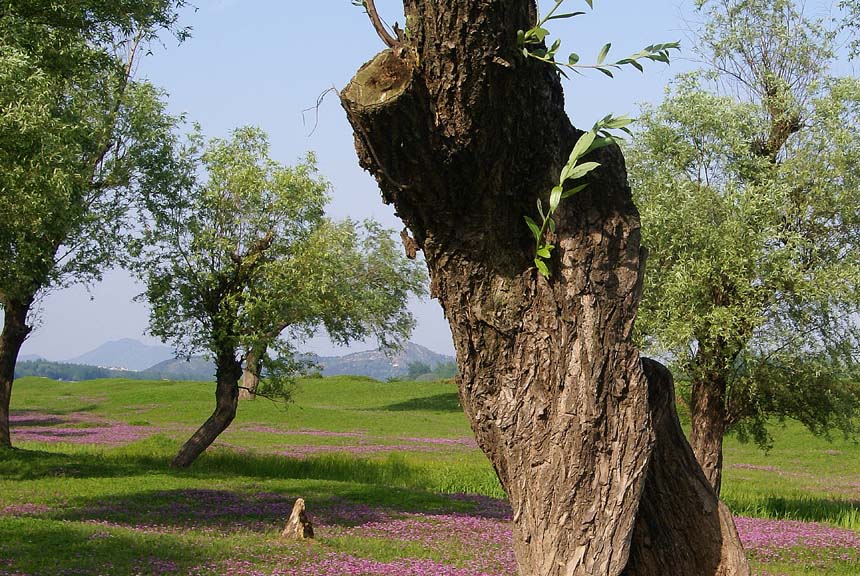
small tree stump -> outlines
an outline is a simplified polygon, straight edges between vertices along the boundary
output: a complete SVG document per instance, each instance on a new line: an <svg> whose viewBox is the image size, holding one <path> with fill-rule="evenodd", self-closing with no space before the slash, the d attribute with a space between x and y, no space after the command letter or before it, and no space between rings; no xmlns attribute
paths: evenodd
<svg viewBox="0 0 860 576"><path fill-rule="evenodd" d="M298 498L295 503L288 521L281 535L282 538L287 538L301 540L308 539L312 539L314 535L312 524L307 517L305 509L305 503L302 498Z"/></svg>

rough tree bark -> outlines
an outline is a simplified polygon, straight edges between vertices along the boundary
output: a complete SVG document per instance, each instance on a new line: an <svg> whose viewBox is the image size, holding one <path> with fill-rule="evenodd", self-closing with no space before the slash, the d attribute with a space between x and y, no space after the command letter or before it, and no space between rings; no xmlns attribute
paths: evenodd
<svg viewBox="0 0 860 576"><path fill-rule="evenodd" d="M671 379L649 364L650 386L631 335L643 277L638 214L631 200L623 158L615 146L595 154L603 167L591 175L588 189L565 202L557 213L557 245L550 279L543 279L531 265L534 245L522 216L535 216L535 200L552 187L579 133L565 116L560 78L549 66L524 59L515 47L516 30L531 28L536 16L534 1L442 0L435 2L404 0L409 35L365 65L340 95L354 129L360 163L378 178L385 202L393 204L425 255L431 278L431 294L440 301L451 327L458 358L460 399L477 439L498 474L514 508L514 546L523 576L627 575L729 575L749 573L732 520L711 491L680 430L674 410L666 405L672 397Z"/></svg>
<svg viewBox="0 0 860 576"><path fill-rule="evenodd" d="M26 321L33 299L27 298L22 300L8 299L4 298L3 303L4 323L2 333L0 333L0 448L11 448L10 413L10 404L16 363L20 349L31 330Z"/></svg>
<svg viewBox="0 0 860 576"><path fill-rule="evenodd" d="M216 361L216 407L213 413L195 433L187 440L171 463L171 467L180 468L188 467L204 451L211 445L214 441L230 424L236 416L239 392L238 380L242 375L242 368L240 363L236 360L234 350L229 350L218 354Z"/></svg>

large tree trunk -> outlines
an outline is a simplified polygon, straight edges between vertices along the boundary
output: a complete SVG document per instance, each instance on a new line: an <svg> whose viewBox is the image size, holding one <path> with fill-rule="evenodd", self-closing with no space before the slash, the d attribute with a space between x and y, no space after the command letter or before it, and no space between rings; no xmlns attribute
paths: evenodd
<svg viewBox="0 0 860 576"><path fill-rule="evenodd" d="M27 316L33 299L29 298L24 300L7 300L3 302L4 323L2 333L0 333L0 448L6 448L11 447L10 417L10 404L16 364L20 349L31 329L26 323Z"/></svg>
<svg viewBox="0 0 860 576"><path fill-rule="evenodd" d="M242 375L242 383L239 392L239 400L251 400L255 399L260 380L261 362L261 354L257 351L253 350L249 350L246 354L244 367Z"/></svg>
<svg viewBox="0 0 860 576"><path fill-rule="evenodd" d="M690 406L691 422L690 444L708 480L718 496L721 490L721 476L723 464L723 439L726 427L725 380L720 374L712 374L707 377L695 377L692 385Z"/></svg>
<svg viewBox="0 0 860 576"><path fill-rule="evenodd" d="M231 351L219 354L216 360L216 407L213 413L206 421L181 448L171 463L171 467L184 468L190 466L197 457L228 427L235 417L237 411L239 386L238 381L242 374L241 364L235 359L235 355Z"/></svg>
<svg viewBox="0 0 860 576"><path fill-rule="evenodd" d="M638 214L632 201L619 148L607 148L594 155L603 167L591 175L588 189L564 203L557 213L557 234L551 279L541 277L531 264L534 245L522 216L535 216L535 199L547 196L579 134L566 117L558 74L549 66L525 59L516 47L516 31L534 25L534 1L441 0L436 2L404 1L411 41L386 51L362 68L341 96L354 130L360 162L378 178L386 202L393 203L425 254L431 277L431 294L440 300L451 327L458 358L460 399L480 446L489 458L509 496L514 512L515 549L522 576L618 575L622 574L699 576L749 574L730 516L723 516L682 435L664 420L678 417L665 407L672 379L656 381L657 396L652 395L631 335L642 281ZM643 492L652 500L640 507Z"/></svg>

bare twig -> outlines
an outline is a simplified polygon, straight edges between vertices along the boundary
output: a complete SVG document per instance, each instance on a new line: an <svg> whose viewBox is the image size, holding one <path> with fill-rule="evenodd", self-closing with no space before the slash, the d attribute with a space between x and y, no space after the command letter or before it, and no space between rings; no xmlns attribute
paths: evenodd
<svg viewBox="0 0 860 576"><path fill-rule="evenodd" d="M332 86L321 93L318 97L315 105L302 111L302 120L304 125L305 112L306 113L312 110L315 112L315 118L313 127L308 135L308 137L313 135L319 123L319 110L325 98L329 93L333 92L337 93L336 88Z"/></svg>

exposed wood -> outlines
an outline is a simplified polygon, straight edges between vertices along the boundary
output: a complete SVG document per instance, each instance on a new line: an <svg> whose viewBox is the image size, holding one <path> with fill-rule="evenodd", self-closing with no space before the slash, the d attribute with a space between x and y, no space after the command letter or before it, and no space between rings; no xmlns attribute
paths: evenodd
<svg viewBox="0 0 860 576"><path fill-rule="evenodd" d="M314 539L314 532L312 524L307 516L305 502L302 498L298 498L295 503L290 516L284 529L281 534L282 538L299 540Z"/></svg>

